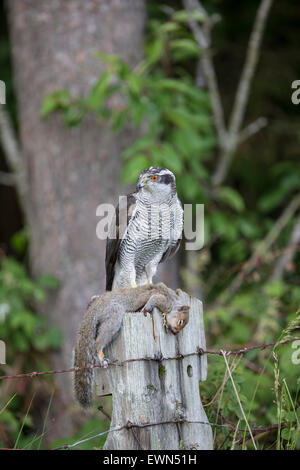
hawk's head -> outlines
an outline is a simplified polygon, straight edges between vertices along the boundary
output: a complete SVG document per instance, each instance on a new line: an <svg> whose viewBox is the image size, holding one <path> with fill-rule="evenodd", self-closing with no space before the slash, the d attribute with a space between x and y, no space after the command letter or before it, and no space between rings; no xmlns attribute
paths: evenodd
<svg viewBox="0 0 300 470"><path fill-rule="evenodd" d="M151 167L141 172L137 184L137 191L149 192L158 196L165 197L176 194L176 183L174 174L166 168L155 167Z"/></svg>

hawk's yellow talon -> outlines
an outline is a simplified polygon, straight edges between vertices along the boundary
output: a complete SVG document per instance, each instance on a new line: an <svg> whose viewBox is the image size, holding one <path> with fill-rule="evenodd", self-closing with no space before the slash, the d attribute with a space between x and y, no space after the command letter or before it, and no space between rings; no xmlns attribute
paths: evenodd
<svg viewBox="0 0 300 470"><path fill-rule="evenodd" d="M149 278L147 281L147 282L150 286L152 283L152 278Z"/></svg>
<svg viewBox="0 0 300 470"><path fill-rule="evenodd" d="M136 282L135 281L131 281L131 286L132 288L136 288L137 286Z"/></svg>

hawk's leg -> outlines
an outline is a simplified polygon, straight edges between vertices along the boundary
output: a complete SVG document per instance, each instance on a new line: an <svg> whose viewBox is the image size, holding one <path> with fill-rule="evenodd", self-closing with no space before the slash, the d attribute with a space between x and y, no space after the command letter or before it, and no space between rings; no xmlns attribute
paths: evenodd
<svg viewBox="0 0 300 470"><path fill-rule="evenodd" d="M132 288L136 288L137 287L136 278L136 271L133 263L132 265L128 266L127 269L128 277L130 281L130 285Z"/></svg>
<svg viewBox="0 0 300 470"><path fill-rule="evenodd" d="M152 279L155 274L156 274L157 268L158 265L161 258L161 253L157 255L145 266L146 277L147 275L147 280L148 284L152 284Z"/></svg>
<svg viewBox="0 0 300 470"><path fill-rule="evenodd" d="M137 286L140 286L147 285L148 281L147 282L147 277L145 271L144 271L139 275L138 275L136 280Z"/></svg>
<svg viewBox="0 0 300 470"><path fill-rule="evenodd" d="M130 262L126 261L123 262L118 265L115 270L115 275L113 283L113 289L120 288L124 288L131 287L133 288L137 286L136 281L136 272L135 267L132 261L130 259Z"/></svg>

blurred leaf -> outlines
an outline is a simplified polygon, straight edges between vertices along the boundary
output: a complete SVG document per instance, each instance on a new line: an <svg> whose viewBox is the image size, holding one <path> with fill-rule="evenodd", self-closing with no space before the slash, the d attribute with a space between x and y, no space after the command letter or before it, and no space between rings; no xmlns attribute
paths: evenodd
<svg viewBox="0 0 300 470"><path fill-rule="evenodd" d="M80 123L85 113L85 109L79 101L72 103L65 111L64 114L64 122L67 126L71 127L76 126Z"/></svg>
<svg viewBox="0 0 300 470"><path fill-rule="evenodd" d="M108 93L108 89L111 76L110 72L107 71L102 73L99 79L93 87L92 89L85 100L90 109L95 110L100 108L102 104L104 99L107 97Z"/></svg>
<svg viewBox="0 0 300 470"><path fill-rule="evenodd" d="M107 54L103 52L95 52L94 55L96 57L102 61L103 61L109 64L118 64L120 61L120 56L116 54Z"/></svg>
<svg viewBox="0 0 300 470"><path fill-rule="evenodd" d="M55 289L59 287L60 283L58 279L53 276L45 274L38 277L37 280L38 285L43 288Z"/></svg>
<svg viewBox="0 0 300 470"><path fill-rule="evenodd" d="M28 230L29 229L25 228L19 231L20 232L15 233L11 239L11 244L15 251L19 254L23 254L28 246L29 236Z"/></svg>
<svg viewBox="0 0 300 470"><path fill-rule="evenodd" d="M244 210L245 206L244 207L244 202L241 196L237 191L232 188L228 187L221 187L216 193L216 199L226 204L236 211L238 212L242 212Z"/></svg>
<svg viewBox="0 0 300 470"><path fill-rule="evenodd" d="M70 106L71 100L69 91L65 90L59 90L51 93L47 96L45 98L42 104L41 113L43 118L44 117L45 118L54 111L59 110L65 110Z"/></svg>
<svg viewBox="0 0 300 470"><path fill-rule="evenodd" d="M211 220L213 228L218 234L222 236L226 239L233 241L235 238L237 234L237 229L236 225L232 223L231 217L224 213L218 212L214 212L211 216Z"/></svg>
<svg viewBox="0 0 300 470"><path fill-rule="evenodd" d="M294 172L284 176L286 177L281 178L280 182L276 185L276 188L270 191L258 201L258 208L264 212L268 212L276 208L281 204L285 202L289 194L294 190L298 190L300 186L300 174Z"/></svg>
<svg viewBox="0 0 300 470"><path fill-rule="evenodd" d="M235 339L238 344L244 344L248 342L251 338L251 333L248 326L242 322L235 319L233 323L232 324L232 334L234 335Z"/></svg>
<svg viewBox="0 0 300 470"><path fill-rule="evenodd" d="M164 41L162 37L157 38L147 45L146 50L147 60L149 64L152 64L158 61L161 57L163 53L164 47Z"/></svg>
<svg viewBox="0 0 300 470"><path fill-rule="evenodd" d="M180 178L181 182L181 186L185 188L185 195L186 201L193 201L198 198L197 197L199 193L199 188L197 182L190 173L183 173Z"/></svg>
<svg viewBox="0 0 300 470"><path fill-rule="evenodd" d="M124 159L128 159L136 154L148 149L153 143L153 137L150 135L144 135L137 140L121 154Z"/></svg>
<svg viewBox="0 0 300 470"><path fill-rule="evenodd" d="M195 9L195 11L188 12L185 10L177 11L173 14L172 19L175 21L183 22L187 22L189 18L193 19L195 21L201 22L205 19L202 13Z"/></svg>
<svg viewBox="0 0 300 470"><path fill-rule="evenodd" d="M127 162L124 166L122 170L122 181L125 182L130 182L137 181L137 179L141 171L145 169L149 166L149 162L146 156L142 154L138 154Z"/></svg>
<svg viewBox="0 0 300 470"><path fill-rule="evenodd" d="M195 57L199 56L200 52L199 46L196 44L194 40L188 39L178 39L170 41L170 44L171 50L172 48L176 55L175 54L176 59L191 57Z"/></svg>
<svg viewBox="0 0 300 470"><path fill-rule="evenodd" d="M186 95L194 99L198 103L207 104L208 102L207 94L203 91L195 87L191 86L192 85L184 82L185 81L174 79L165 78L163 79L158 79L152 82L151 85L154 90L156 88L162 91L164 90L175 91ZM197 119L198 116L193 116Z"/></svg>
<svg viewBox="0 0 300 470"><path fill-rule="evenodd" d="M265 290L268 295L272 297L275 297L280 298L283 294L285 292L286 288L283 282L279 280L275 280L270 283L265 285Z"/></svg>
<svg viewBox="0 0 300 470"><path fill-rule="evenodd" d="M254 239L259 236L260 232L258 225L257 227L257 222L249 220L249 217L248 219L240 218L238 221L240 230L243 235L247 238L252 239Z"/></svg>
<svg viewBox="0 0 300 470"><path fill-rule="evenodd" d="M157 150L157 152L159 156L160 162L159 161L160 166L169 168L172 171L176 173L180 173L182 170L183 166L183 162L180 156L173 148L170 144L166 143L160 146Z"/></svg>

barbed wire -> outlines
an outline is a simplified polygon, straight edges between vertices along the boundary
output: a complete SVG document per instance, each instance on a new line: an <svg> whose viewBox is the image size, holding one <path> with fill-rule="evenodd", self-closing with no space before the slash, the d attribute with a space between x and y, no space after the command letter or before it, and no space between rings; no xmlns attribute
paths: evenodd
<svg viewBox="0 0 300 470"><path fill-rule="evenodd" d="M222 428L226 428L230 427L234 430L234 426L223 424L218 424L202 421L191 421L183 419L179 419L175 420L168 420L156 422L148 423L133 423L129 421L124 425L119 427L113 428L82 440L76 442L72 444L65 444L52 450L68 449L89 441L110 433L125 430L132 430L135 428L144 428L148 427L165 425L170 424L181 424L185 423L192 424L199 424ZM246 430L240 429L241 432Z"/></svg>
<svg viewBox="0 0 300 470"><path fill-rule="evenodd" d="M184 358L193 356L212 355L224 356L224 354L228 357L232 355L238 355L243 356L247 354L248 352L256 350L260 351L272 346L281 346L293 342L295 338L285 340L271 343L265 343L260 345L240 348L241 349L225 350L204 350L199 347L197 351L185 354L180 353L176 356L166 357L161 354L157 354L152 357L134 358L121 361L118 360L114 361L109 361L105 367L120 366L133 362L152 361L160 362L168 360L179 360ZM31 378L44 375L50 375L64 373L79 372L87 369L102 368L104 367L102 364L93 364L93 365L82 367L75 367L66 369L62 369L42 371L34 371L25 373L10 375L4 375L0 376L0 380Z"/></svg>
<svg viewBox="0 0 300 470"><path fill-rule="evenodd" d="M52 450L66 450L113 432L119 432L123 430L130 430L139 447L144 450L135 429L141 429L154 426L159 426L171 424L195 424L206 425L217 428L223 428L231 431L249 433L249 429L244 429L229 423L223 424L212 423L208 421L199 421L195 420L191 421L184 418L147 423L133 423L129 421L124 425L106 430L93 436L83 439L71 444L65 444ZM214 350L198 348L195 352L184 354L177 354L176 356L166 357L161 354L157 354L152 357L146 357L129 359L121 361L117 360L108 363L106 367L115 366L122 366L132 362L153 361L160 362L170 360L178 360L192 356L215 355L228 357L234 355L243 356L252 351L261 351L267 348L281 346L293 342L296 338L288 338L288 339L275 342L229 350ZM0 380L11 379L31 378L44 375L49 375L63 373L78 372L86 369L103 368L103 364L93 364L93 365L82 367L76 367L65 369L51 370L10 375L6 375L0 376ZM256 427L251 425L251 430L254 435L276 429L276 425L272 425L265 427ZM285 423L281 423L281 428L285 426ZM247 435L244 440L248 440Z"/></svg>
<svg viewBox="0 0 300 470"><path fill-rule="evenodd" d="M181 418L182 419L159 421L160 422L142 423L133 423L129 421L122 426L113 428L107 430L90 437L83 439L71 444L65 444L52 450L56 450L69 449L97 438L106 435L110 433L117 432L124 430L129 430L133 431L135 427L136 428L143 428L155 426L159 426L171 424L196 424L207 425L213 427L230 429L231 431L248 432L248 429L238 427L234 425L228 424L221 424L211 423L207 421L193 420L192 421ZM265 427L252 427L252 433L256 435L262 432L266 432L274 430L278 428L278 425L270 425ZM135 434L134 436L141 448L142 447L139 440ZM286 423L282 422L280 425L281 429L285 427ZM246 440L248 439L246 436Z"/></svg>

